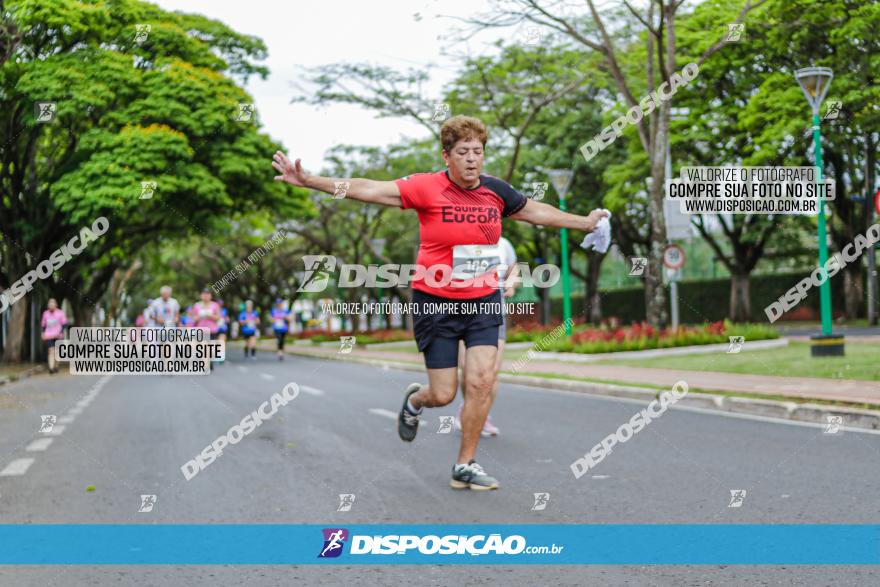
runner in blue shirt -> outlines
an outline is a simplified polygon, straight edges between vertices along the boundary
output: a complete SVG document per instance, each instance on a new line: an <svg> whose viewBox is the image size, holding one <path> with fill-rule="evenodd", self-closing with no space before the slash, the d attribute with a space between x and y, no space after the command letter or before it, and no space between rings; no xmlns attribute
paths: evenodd
<svg viewBox="0 0 880 587"><path fill-rule="evenodd" d="M182 327L187 328L192 327L193 320L190 316L192 310L192 306L188 306L183 313L182 312L179 319Z"/></svg>
<svg viewBox="0 0 880 587"><path fill-rule="evenodd" d="M238 320L240 331L245 339L245 346L244 351L246 360L250 352L250 358L255 361L257 335L260 323L259 312L254 309L253 302L249 300L245 304L245 308L239 315Z"/></svg>
<svg viewBox="0 0 880 587"><path fill-rule="evenodd" d="M278 345L278 360L283 362L284 356L284 352L285 339L290 327L290 321L292 318L291 312L285 309L283 300L277 299L271 315L273 326L273 330L276 336Z"/></svg>

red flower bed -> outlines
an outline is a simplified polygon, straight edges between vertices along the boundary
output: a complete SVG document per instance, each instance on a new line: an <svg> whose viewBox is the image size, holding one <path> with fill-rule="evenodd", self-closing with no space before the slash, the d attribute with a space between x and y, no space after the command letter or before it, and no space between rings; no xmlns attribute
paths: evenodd
<svg viewBox="0 0 880 587"><path fill-rule="evenodd" d="M677 330L667 328L659 331L646 322L634 323L627 327L618 327L616 319L605 322L598 328L590 328L573 333L571 337L571 343L576 344L609 341L621 342L626 341L634 341L646 339L661 339L681 337L706 335L715 336L723 336L725 332L725 325L723 321L714 322L704 326L696 327L679 326Z"/></svg>

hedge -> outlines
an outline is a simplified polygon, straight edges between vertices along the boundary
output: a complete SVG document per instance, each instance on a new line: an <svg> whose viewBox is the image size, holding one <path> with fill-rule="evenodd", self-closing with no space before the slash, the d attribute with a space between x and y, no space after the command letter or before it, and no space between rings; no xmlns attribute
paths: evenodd
<svg viewBox="0 0 880 587"><path fill-rule="evenodd" d="M685 281L678 282L680 323L698 323L719 321L729 317L729 304L731 283L729 278ZM765 307L777 299L808 274L800 272L754 276L750 280L751 322L766 322ZM603 318L617 317L625 324L645 320L644 288L639 287L601 292L601 308ZM836 316L844 313L844 279L831 279L832 313ZM807 308L818 316L820 303L818 287L809 291L807 299L800 304L800 308ZM572 311L575 317L586 316L587 312L583 295L574 295L572 299ZM552 315L561 321L562 313L562 298L555 298L551 302ZM667 285L667 300L670 291Z"/></svg>

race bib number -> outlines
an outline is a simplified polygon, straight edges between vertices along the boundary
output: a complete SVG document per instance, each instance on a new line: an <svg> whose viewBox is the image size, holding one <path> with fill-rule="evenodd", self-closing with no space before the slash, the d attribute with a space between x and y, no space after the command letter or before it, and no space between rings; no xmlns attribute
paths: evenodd
<svg viewBox="0 0 880 587"><path fill-rule="evenodd" d="M285 327L286 323L284 320L280 319L276 319L274 323L274 326L276 329L280 329Z"/></svg>
<svg viewBox="0 0 880 587"><path fill-rule="evenodd" d="M501 248L497 245L457 245L453 247L453 263L452 278L458 280L469 280L494 270L501 262Z"/></svg>

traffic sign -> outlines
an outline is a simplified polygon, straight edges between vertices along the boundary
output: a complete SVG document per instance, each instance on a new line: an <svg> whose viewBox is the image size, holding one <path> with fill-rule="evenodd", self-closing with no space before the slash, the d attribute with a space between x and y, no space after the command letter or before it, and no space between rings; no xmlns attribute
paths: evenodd
<svg viewBox="0 0 880 587"><path fill-rule="evenodd" d="M667 236L668 240L691 239L691 215L684 214L680 210L680 202L668 199L663 199L665 223L666 223Z"/></svg>
<svg viewBox="0 0 880 587"><path fill-rule="evenodd" d="M685 254L683 248L675 244L669 244L664 251L663 260L663 265L670 269L679 269L683 267L685 263Z"/></svg>
<svg viewBox="0 0 880 587"><path fill-rule="evenodd" d="M875 195L875 208L877 211L878 215L880 215L880 190L879 188L877 192Z"/></svg>

